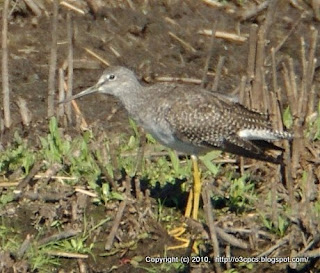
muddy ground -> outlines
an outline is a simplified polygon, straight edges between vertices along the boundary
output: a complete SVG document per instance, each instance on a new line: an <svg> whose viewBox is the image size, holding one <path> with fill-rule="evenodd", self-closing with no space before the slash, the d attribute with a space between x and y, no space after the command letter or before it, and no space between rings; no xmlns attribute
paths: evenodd
<svg viewBox="0 0 320 273"><path fill-rule="evenodd" d="M238 95L241 78L247 74L249 45L248 38L252 24L263 25L267 12L266 8L245 19L243 14L254 9L261 1L233 1L221 7L214 7L202 1L97 1L97 10L88 4L96 1L69 1L83 10L83 15L63 5L59 5L58 26L58 53L57 68L64 67L68 52L66 19L69 12L72 16L74 40L73 48L74 60L73 92L76 93L94 84L106 66L85 49L93 51L111 65L122 65L134 70L144 84L155 82L161 77L193 78L201 80L207 56L210 49L210 37L198 33L202 29L212 29L215 21L217 31L236 33L246 38L242 42L218 38L214 41L208 76L209 88L215 76L219 57L226 56L218 87L219 92ZM165 199L168 192L180 191L174 187L158 192L143 183L143 195L149 194L145 190L149 188L151 195L138 200L134 188L128 198L116 236L115 243L108 252L104 248L122 201L111 201L104 204L94 204L91 197L74 190L76 186L88 189L87 181L80 180L77 185L67 185L53 180L40 185L35 182L29 183L24 189L25 193L39 191L40 196L27 195L1 206L0 215L2 223L19 231L20 238L33 240L39 242L56 233L58 229L52 226L53 221L60 221L59 231L73 230L76 234L90 228L108 216L111 218L88 237L87 244L94 243L93 254L85 258L66 257L58 255L60 264L46 268L47 272L213 272L219 271L213 261L213 245L207 237L207 222L204 215L201 220L200 237L205 239L200 252L200 257L209 257L209 261L191 263L182 267L147 263L145 257L165 257L165 245L173 245L176 241L168 235L165 224L158 221L156 214L158 199ZM47 1L40 1L41 15L37 16L26 6L12 1L9 22L9 68L11 96L12 127L1 133L2 149L8 147L16 130L35 150L41 146L38 137L48 134L47 104L48 68L51 44L52 5ZM256 213L251 214L224 213L218 209L217 223L221 228L239 230L232 235L249 243L249 249L237 248L231 243L231 256L255 257L279 242L283 236L290 244L271 253L273 257L286 257L303 250L312 239L312 250L320 250L319 240L315 239L319 226L299 222L300 218L292 219L287 234L271 234L256 223ZM319 29L320 24L316 17L318 10L307 1L299 2L279 1L265 45L267 62L266 66L267 80L266 85L271 87L270 49L284 41L277 54L279 84L283 86L281 63L291 57L300 81L302 71L300 58L301 36L306 40L306 50L310 50L310 39L312 28ZM133 134L125 111L114 98L97 95L79 99L78 105L90 128L98 135L103 133L112 139L121 134ZM230 272L320 272L319 254L307 264L297 267L291 264L253 263L253 269L239 263L221 264L220 270ZM274 167L261 162L245 160L257 182L256 189L266 200L270 193L270 183L274 177L279 180ZM39 269L33 270L30 262L26 257L3 249L0 253L0 272L43 272ZM22 125L19 109L15 102L19 96L25 99L33 119L29 126ZM185 221L182 208L187 196L182 192L179 196L178 208L173 204L166 205L165 210L174 210L175 220L173 226ZM188 257L192 251L188 248L166 252L168 257ZM125 186L121 188L121 183L134 184L134 178L128 178L122 173L116 183L119 192L125 192ZM72 137L81 134L75 126L76 120L73 115L73 123L62 131ZM319 65L315 69L313 85L318 93L320 80ZM225 256L230 244L219 238L220 254ZM214 185L214 189L223 189L223 171ZM3 181L12 181L12 172L2 170ZM314 171L314 182L319 178L318 162L311 166ZM255 236L240 232L245 229L256 230ZM189 237L200 232L189 226ZM1 194L8 194L13 188L2 187ZM227 163L222 167L231 169L239 163ZM278 190L287 196L286 185L281 185ZM254 206L263 210L264 203L257 200ZM319 157L319 143L314 142L313 146ZM296 245L292 237L284 237L289 234L298 236ZM286 197L278 206L285 206ZM318 42L316 50L317 57L320 51ZM317 193L320 182L315 182ZM84 224L84 214L89 222ZM223 158L235 158L225 154Z"/></svg>

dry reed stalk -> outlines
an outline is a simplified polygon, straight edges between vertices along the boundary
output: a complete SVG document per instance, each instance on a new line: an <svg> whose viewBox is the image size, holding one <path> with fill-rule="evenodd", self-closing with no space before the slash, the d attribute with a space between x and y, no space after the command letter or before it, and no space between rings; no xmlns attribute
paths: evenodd
<svg viewBox="0 0 320 273"><path fill-rule="evenodd" d="M243 11L240 17L240 21L244 21L256 16L262 11L266 9L267 8L269 3L268 1L265 1L261 3L253 8L250 9L250 8L245 9L244 13Z"/></svg>
<svg viewBox="0 0 320 273"><path fill-rule="evenodd" d="M72 97L73 91L73 25L72 18L70 13L68 13L67 16L67 30L68 50L68 78L67 83L68 87L68 91L65 98L69 99ZM65 111L68 122L70 125L72 122L72 117L71 104L69 101L65 106Z"/></svg>
<svg viewBox="0 0 320 273"><path fill-rule="evenodd" d="M212 243L213 249L213 257L219 257L220 255L219 242L217 237L217 233L214 222L213 211L211 201L211 195L210 197L211 192L208 188L208 186L203 187L203 188L201 193L203 202L204 203L203 208L205 212L206 216L207 222L209 229L210 238ZM214 265L215 265L215 269L217 273L221 273L223 271L219 262L215 262Z"/></svg>
<svg viewBox="0 0 320 273"><path fill-rule="evenodd" d="M65 239L76 236L76 235L80 233L80 230L69 229L69 230L62 231L51 235L40 240L38 243L39 246L47 244L51 242L53 242Z"/></svg>
<svg viewBox="0 0 320 273"><path fill-rule="evenodd" d="M107 239L107 241L105 245L105 250L109 250L112 248L113 244L116 234L118 231L119 227L124 211L125 207L127 206L128 200L131 190L131 180L129 176L127 176L125 181L126 195L124 200L120 202L116 216L114 220L113 225Z"/></svg>
<svg viewBox="0 0 320 273"><path fill-rule="evenodd" d="M110 67L110 63L106 60L99 56L99 55L88 48L84 48L86 52L90 54L92 56L97 59L101 62L108 67L109 65Z"/></svg>
<svg viewBox="0 0 320 273"><path fill-rule="evenodd" d="M18 97L17 100L17 104L19 108L20 113L23 125L28 126L30 125L32 118L32 116L30 110L28 109L26 100L20 97Z"/></svg>
<svg viewBox="0 0 320 273"><path fill-rule="evenodd" d="M49 68L48 87L48 107L47 116L50 117L54 115L54 106L55 84L56 68L57 62L57 33L58 15L59 1L57 0L53 0L53 14L51 28L52 39L51 42L51 48L49 64Z"/></svg>
<svg viewBox="0 0 320 273"><path fill-rule="evenodd" d="M274 48L271 49L272 69L272 74L273 92L271 92L271 101L272 105L271 107L273 115L275 118L271 119L273 120L273 124L277 130L282 131L283 129L282 117L283 115L283 106L281 92L281 88L279 88L277 76L277 71L276 52Z"/></svg>
<svg viewBox="0 0 320 273"><path fill-rule="evenodd" d="M266 111L270 101L268 92L264 89L266 88L265 81L264 65L265 59L265 42L267 38L270 28L273 22L275 12L279 1L273 0L269 2L268 10L265 21L258 31L257 47L255 63L255 75L252 87L252 104L256 109L266 113Z"/></svg>
<svg viewBox="0 0 320 273"><path fill-rule="evenodd" d="M271 219L274 224L275 224L276 228L278 228L278 219L279 215L277 207L278 203L277 186L277 181L273 176L271 179L270 187L271 197L270 201L271 205Z"/></svg>
<svg viewBox="0 0 320 273"><path fill-rule="evenodd" d="M9 128L11 124L10 103L10 91L9 82L8 61L8 42L7 38L8 34L8 16L9 0L5 0L4 3L3 11L2 15L2 85L3 97L4 119L4 127Z"/></svg>
<svg viewBox="0 0 320 273"><path fill-rule="evenodd" d="M247 101L246 98L247 96L245 90L246 92L246 88L247 76L243 75L245 76L242 76L240 84L239 93L239 102L244 105L248 107Z"/></svg>
<svg viewBox="0 0 320 273"><path fill-rule="evenodd" d="M318 30L314 28L311 28L312 35L310 44L311 44L308 61L307 72L308 77L307 80L306 87L309 92L307 97L306 106L305 104L306 109L304 109L304 115L305 120L314 110L315 112L315 107L314 103L316 100L316 95L314 91L315 90L315 86L313 84L314 75L316 66L316 61L317 61L315 52L316 52L317 43L318 37Z"/></svg>
<svg viewBox="0 0 320 273"><path fill-rule="evenodd" d="M102 7L102 3L100 1L92 0L85 0L90 10L90 12L91 10L93 14L96 15L101 8Z"/></svg>
<svg viewBox="0 0 320 273"><path fill-rule="evenodd" d="M178 77L162 76L158 76L154 78L155 81L160 82L177 82L188 83L197 84L201 84L202 80L193 78L186 78Z"/></svg>
<svg viewBox="0 0 320 273"><path fill-rule="evenodd" d="M60 4L60 5L64 6L69 9L74 11L82 15L85 15L85 11L84 11L81 9L65 1L61 1Z"/></svg>
<svg viewBox="0 0 320 273"><path fill-rule="evenodd" d="M77 259L85 259L89 258L89 255L85 254L74 253L70 252L56 251L47 251L46 254L48 255L55 256L63 258L72 259L72 258Z"/></svg>
<svg viewBox="0 0 320 273"><path fill-rule="evenodd" d="M216 31L217 23L217 21L215 21L212 27L211 33L212 31L212 33L210 37L209 49L208 51L207 58L206 58L204 67L202 80L201 85L201 87L205 87L208 81L207 78L207 74L209 67L211 58L212 58L214 43L214 39Z"/></svg>
<svg viewBox="0 0 320 273"><path fill-rule="evenodd" d="M28 250L30 248L32 239L33 239L33 236L29 234L27 234L25 239L19 248L16 254L16 255L18 259L22 259L24 255Z"/></svg>
<svg viewBox="0 0 320 273"><path fill-rule="evenodd" d="M198 51L187 42L170 31L168 33L170 37L171 37L175 40L179 42L185 49L192 52L192 53L196 53Z"/></svg>
<svg viewBox="0 0 320 273"><path fill-rule="evenodd" d="M222 73L222 69L224 65L225 60L225 56L219 56L219 59L216 71L216 73L213 84L212 89L213 92L216 92L218 89L219 81Z"/></svg>
<svg viewBox="0 0 320 273"><path fill-rule="evenodd" d="M64 84L65 86L64 79L64 70L61 68L60 67L58 74L59 75L58 77L59 89L58 87L59 93L58 98L60 102L65 100L65 95ZM60 121L65 125L64 119L64 115L65 103L59 103L57 111L57 116Z"/></svg>
<svg viewBox="0 0 320 273"><path fill-rule="evenodd" d="M29 7L36 16L41 16L42 13L40 8L39 7L37 3L36 3L32 0L24 0L25 4Z"/></svg>
<svg viewBox="0 0 320 273"><path fill-rule="evenodd" d="M256 24L252 24L250 28L249 41L249 51L248 56L247 71L247 75L248 79L250 82L252 81L254 77L256 53L257 41L257 35L258 27Z"/></svg>
<svg viewBox="0 0 320 273"><path fill-rule="evenodd" d="M87 273L89 272L87 263L86 263L81 259L80 258L78 259L77 260L79 271L81 273Z"/></svg>
<svg viewBox="0 0 320 273"><path fill-rule="evenodd" d="M30 182L34 177L41 169L43 165L43 162L39 161L35 163L31 169L28 175L21 181L20 182L16 189L16 192L14 193L18 193L22 191Z"/></svg>
<svg viewBox="0 0 320 273"><path fill-rule="evenodd" d="M238 35L238 34L226 32L224 31L215 31L215 37L218 38L226 40L230 42L242 43L246 41L247 39L247 37ZM208 29L201 29L203 30L199 30L198 33L199 34L207 36L212 36L212 30Z"/></svg>

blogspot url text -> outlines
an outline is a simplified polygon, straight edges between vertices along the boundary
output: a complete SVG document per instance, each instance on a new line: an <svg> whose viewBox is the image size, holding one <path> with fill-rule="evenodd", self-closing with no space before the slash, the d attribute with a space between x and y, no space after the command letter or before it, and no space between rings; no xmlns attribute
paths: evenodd
<svg viewBox="0 0 320 273"><path fill-rule="evenodd" d="M217 256L212 259L207 256L193 256L189 257L185 256L176 257L178 256L164 257L152 257L148 256L144 258L147 263L163 264L161 263L183 263L187 264L192 263L210 263L214 262L219 263L264 263L276 264L277 263L305 263L309 262L309 257L252 257L232 256L228 257L224 256Z"/></svg>

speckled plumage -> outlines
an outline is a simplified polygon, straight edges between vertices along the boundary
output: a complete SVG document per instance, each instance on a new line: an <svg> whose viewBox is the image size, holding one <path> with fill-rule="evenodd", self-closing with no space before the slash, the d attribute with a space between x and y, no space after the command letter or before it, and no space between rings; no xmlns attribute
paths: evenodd
<svg viewBox="0 0 320 273"><path fill-rule="evenodd" d="M167 83L159 83L147 86L141 86L133 72L123 67L109 67L103 74L96 85L72 97L74 99L94 92L114 95L119 99L133 119L160 142L169 147L184 153L197 155L213 149L218 149L237 154L264 159L264 152L257 143L260 142L292 138L289 132L280 132L273 130L267 115L250 110L226 97L219 94L210 92L197 86Z"/></svg>

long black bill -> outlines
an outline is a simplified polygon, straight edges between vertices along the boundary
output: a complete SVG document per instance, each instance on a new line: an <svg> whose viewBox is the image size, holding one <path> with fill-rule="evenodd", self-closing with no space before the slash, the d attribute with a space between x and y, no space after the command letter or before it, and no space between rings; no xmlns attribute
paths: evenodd
<svg viewBox="0 0 320 273"><path fill-rule="evenodd" d="M92 94L99 91L97 87L95 86L93 86L89 88L69 98L67 98L64 100L59 102L59 104L64 103L66 103L79 98L87 95Z"/></svg>

